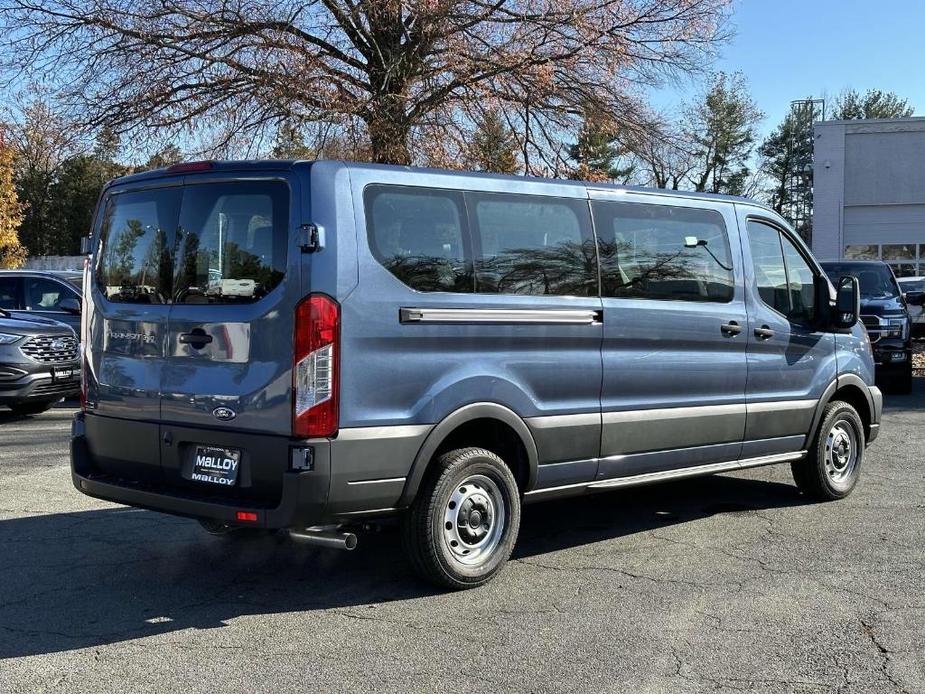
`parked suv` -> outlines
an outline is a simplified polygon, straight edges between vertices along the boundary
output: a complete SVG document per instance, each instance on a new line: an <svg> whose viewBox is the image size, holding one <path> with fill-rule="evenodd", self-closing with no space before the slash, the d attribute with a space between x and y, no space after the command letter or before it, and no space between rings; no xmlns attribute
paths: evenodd
<svg viewBox="0 0 925 694"><path fill-rule="evenodd" d="M832 280L845 275L856 276L859 281L861 297L861 320L866 328L872 343L878 381L888 390L899 393L910 393L912 386L912 325L906 300L889 265L880 261L824 261L822 266ZM922 294L909 296L909 301L921 306Z"/></svg>
<svg viewBox="0 0 925 694"><path fill-rule="evenodd" d="M91 241L89 290L84 298L85 406L73 423L72 466L75 487L91 496L199 519L215 534L246 527L284 529L308 543L353 548L356 524L397 515L411 563L422 576L454 589L479 585L493 577L512 553L523 503L777 463L790 463L798 487L814 499L838 499L852 492L866 447L879 433L882 403L867 335L858 323L858 281L850 276L832 286L807 249L777 213L743 199L559 181L349 163L277 162L189 163L116 180L104 190Z"/></svg>
<svg viewBox="0 0 925 694"><path fill-rule="evenodd" d="M0 309L4 309L16 315L47 318L70 325L77 332L80 327L81 287L82 273L73 271L4 270L0 270Z"/></svg>
<svg viewBox="0 0 925 694"><path fill-rule="evenodd" d="M22 415L37 414L46 410L64 397L76 396L79 392L80 374L79 347L75 333L70 327L54 321L34 316L27 318L17 317L0 308L0 404L9 407L14 413Z"/></svg>

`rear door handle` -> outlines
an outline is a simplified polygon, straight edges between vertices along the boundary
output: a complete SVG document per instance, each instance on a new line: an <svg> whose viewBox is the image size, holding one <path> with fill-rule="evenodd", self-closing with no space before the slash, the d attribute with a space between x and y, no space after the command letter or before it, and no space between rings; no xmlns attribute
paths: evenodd
<svg viewBox="0 0 925 694"><path fill-rule="evenodd" d="M721 325L721 330L725 335L730 336L734 336L739 334L742 330L741 326L735 321L731 321Z"/></svg>
<svg viewBox="0 0 925 694"><path fill-rule="evenodd" d="M774 331L766 325L756 328L755 327L754 332L755 336L762 340L766 340L774 336Z"/></svg>
<svg viewBox="0 0 925 694"><path fill-rule="evenodd" d="M200 348L213 341L213 337L200 329L198 329L188 333L183 333L179 335L179 342L182 344L189 344L195 348Z"/></svg>

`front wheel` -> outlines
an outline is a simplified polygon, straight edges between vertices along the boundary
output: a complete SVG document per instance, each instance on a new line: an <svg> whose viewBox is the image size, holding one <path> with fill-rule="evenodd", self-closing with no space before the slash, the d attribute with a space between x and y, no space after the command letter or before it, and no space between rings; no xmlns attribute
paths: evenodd
<svg viewBox="0 0 925 694"><path fill-rule="evenodd" d="M516 481L511 471L499 457L490 451L474 447L451 451L441 456L423 483L413 504L402 520L402 535L404 547L415 570L422 578L442 586L457 589L471 588L485 584L501 569L509 557L517 538L520 520L520 497Z"/></svg>
<svg viewBox="0 0 925 694"><path fill-rule="evenodd" d="M833 401L826 406L812 445L805 458L791 464L794 479L799 489L805 494L819 500L836 500L849 496L859 478L865 443L865 437L863 423L853 406L843 401Z"/></svg>

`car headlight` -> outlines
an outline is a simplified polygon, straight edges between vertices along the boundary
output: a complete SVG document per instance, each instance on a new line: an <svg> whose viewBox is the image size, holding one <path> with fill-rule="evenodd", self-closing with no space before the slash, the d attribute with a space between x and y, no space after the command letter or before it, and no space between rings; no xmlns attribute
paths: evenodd
<svg viewBox="0 0 925 694"><path fill-rule="evenodd" d="M887 326L884 335L886 337L903 337L906 322L904 318L892 318L887 320Z"/></svg>
<svg viewBox="0 0 925 694"><path fill-rule="evenodd" d="M8 334L4 333L0 333L0 345L12 344L21 339L23 337L20 335Z"/></svg>

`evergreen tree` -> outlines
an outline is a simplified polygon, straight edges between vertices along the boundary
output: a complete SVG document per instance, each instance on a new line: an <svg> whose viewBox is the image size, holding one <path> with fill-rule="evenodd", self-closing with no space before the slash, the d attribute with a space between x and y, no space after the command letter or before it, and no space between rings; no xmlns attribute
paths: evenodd
<svg viewBox="0 0 925 694"><path fill-rule="evenodd" d="M576 142L569 147L569 155L578 165L571 178L590 180L627 182L632 176L635 170L634 164L626 160L631 150L620 141L619 130L615 124L609 123L592 114L589 110L586 114L584 122Z"/></svg>
<svg viewBox="0 0 925 694"><path fill-rule="evenodd" d="M793 224L797 216L794 211L801 208L811 210L812 202L813 123L817 113L815 109L804 108L792 110L760 146L758 152L764 159L764 169L772 183L768 201L769 205ZM809 230L798 230L808 239Z"/></svg>
<svg viewBox="0 0 925 694"><path fill-rule="evenodd" d="M477 126L468 149L467 156L470 166L475 170L507 174L515 174L521 169L517 154L518 144L513 132L496 111L488 111L477 122Z"/></svg>
<svg viewBox="0 0 925 694"><path fill-rule="evenodd" d="M763 116L748 92L744 77L739 74L729 75L719 73L701 102L688 109L686 128L692 143L695 164L690 174L690 179L696 191L733 194L741 194L750 171L747 165L753 151L756 138L756 126Z"/></svg>
<svg viewBox="0 0 925 694"><path fill-rule="evenodd" d="M132 169L111 160L98 158L95 149L93 154L76 155L65 160L60 167L51 189L48 220L52 233L51 237L52 245L48 252L53 254L73 255L79 252L81 238L90 233L94 210L104 184L111 179L131 173Z"/></svg>
<svg viewBox="0 0 925 694"><path fill-rule="evenodd" d="M2 131L0 131L0 268L16 268L21 266L26 258L26 250L19 241L18 231L24 216L23 204L19 201L14 183L13 164L14 157L13 148L8 142Z"/></svg>
<svg viewBox="0 0 925 694"><path fill-rule="evenodd" d="M877 89L869 89L862 95L855 90L851 89L842 93L836 101L832 118L839 120L872 119L888 119L909 117L913 115L914 109L909 105L908 100L901 98L892 92L887 92Z"/></svg>

